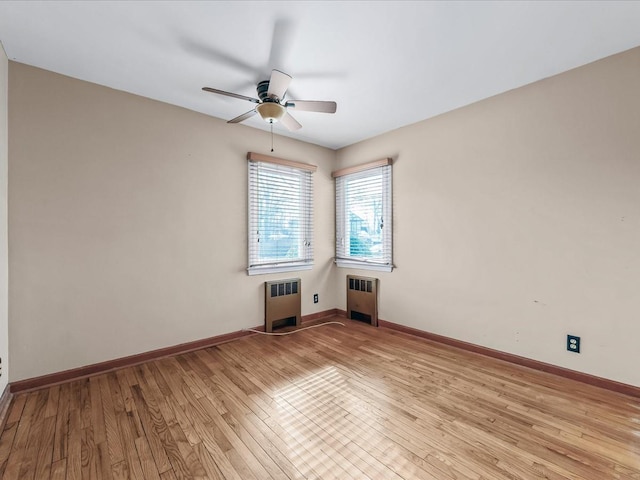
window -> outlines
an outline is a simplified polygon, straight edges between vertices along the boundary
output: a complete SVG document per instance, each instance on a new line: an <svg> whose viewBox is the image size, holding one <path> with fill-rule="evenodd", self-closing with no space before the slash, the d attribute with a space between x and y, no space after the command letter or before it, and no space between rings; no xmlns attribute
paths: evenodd
<svg viewBox="0 0 640 480"><path fill-rule="evenodd" d="M384 159L357 167L349 168L333 173L336 181L336 264L340 267L349 267L387 271L391 271L393 267L392 258L392 230L391 159Z"/></svg>
<svg viewBox="0 0 640 480"><path fill-rule="evenodd" d="M248 275L296 270L311 269L313 265L313 224L312 209L313 205L312 176L315 166L275 158L249 152L248 159L249 197L248 254L249 258Z"/></svg>

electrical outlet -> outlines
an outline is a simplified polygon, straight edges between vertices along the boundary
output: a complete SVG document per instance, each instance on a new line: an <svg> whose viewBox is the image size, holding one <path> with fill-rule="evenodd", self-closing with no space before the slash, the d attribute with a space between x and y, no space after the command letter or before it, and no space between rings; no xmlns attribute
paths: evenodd
<svg viewBox="0 0 640 480"><path fill-rule="evenodd" d="M314 304L317 304L319 301L319 297L317 293L313 295L313 300Z"/></svg>
<svg viewBox="0 0 640 480"><path fill-rule="evenodd" d="M571 352L578 353L580 353L580 337L578 336L571 335L567 335L567 350Z"/></svg>

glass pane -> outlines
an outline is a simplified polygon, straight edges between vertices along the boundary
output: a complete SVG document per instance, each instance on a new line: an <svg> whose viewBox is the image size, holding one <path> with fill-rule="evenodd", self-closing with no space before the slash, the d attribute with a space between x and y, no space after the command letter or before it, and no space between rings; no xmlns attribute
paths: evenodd
<svg viewBox="0 0 640 480"><path fill-rule="evenodd" d="M257 193L257 262L262 263L301 259L305 258L304 242L307 235L305 231L305 223L309 215L309 206L310 200L308 190L305 186L305 173L283 171L269 167L260 167L255 181Z"/></svg>
<svg viewBox="0 0 640 480"><path fill-rule="evenodd" d="M383 189L382 174L348 181L346 187L346 204L348 216L347 220L348 224L349 256L377 259L383 257L382 240L383 196Z"/></svg>

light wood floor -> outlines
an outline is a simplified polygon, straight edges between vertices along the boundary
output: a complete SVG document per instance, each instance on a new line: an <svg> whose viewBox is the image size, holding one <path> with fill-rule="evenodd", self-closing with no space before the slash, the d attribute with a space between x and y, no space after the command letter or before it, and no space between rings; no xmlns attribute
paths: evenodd
<svg viewBox="0 0 640 480"><path fill-rule="evenodd" d="M585 479L640 479L640 404L639 400L383 329L338 318L348 326L323 326L284 337L251 336L223 345L21 395L14 398L0 442L0 477L7 480L118 479L304 479Z"/></svg>

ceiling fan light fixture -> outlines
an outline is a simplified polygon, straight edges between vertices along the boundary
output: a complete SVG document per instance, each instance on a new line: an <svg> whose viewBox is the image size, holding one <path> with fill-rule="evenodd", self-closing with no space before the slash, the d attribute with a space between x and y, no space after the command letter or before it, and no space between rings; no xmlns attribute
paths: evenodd
<svg viewBox="0 0 640 480"><path fill-rule="evenodd" d="M271 123L279 121L286 113L286 108L282 105L278 103L274 102L264 102L257 106L256 109L262 118L267 122Z"/></svg>

